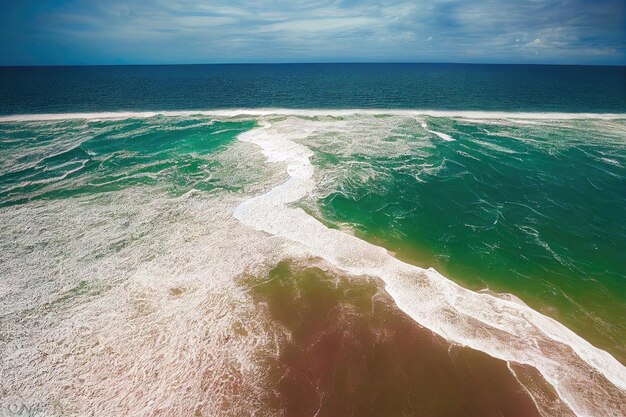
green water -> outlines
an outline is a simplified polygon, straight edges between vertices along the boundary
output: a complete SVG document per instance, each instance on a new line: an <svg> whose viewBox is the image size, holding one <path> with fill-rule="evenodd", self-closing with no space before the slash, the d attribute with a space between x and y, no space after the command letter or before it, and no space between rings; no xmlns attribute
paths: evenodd
<svg viewBox="0 0 626 417"><path fill-rule="evenodd" d="M427 118L428 128L451 135L457 141L446 141L420 132L416 121L404 121L374 143L366 132L354 140L339 132L332 133L333 140L319 139L312 141L318 173L321 214L325 219L349 224L361 236L394 251L402 258L423 266L430 266L473 289L487 288L500 292L511 292L533 307L559 320L597 345L608 350L624 363L626 358L626 124L622 121L545 121L530 123L508 123L465 122L450 118ZM334 146L333 143L350 142L350 147Z"/></svg>
<svg viewBox="0 0 626 417"><path fill-rule="evenodd" d="M404 314L381 289L382 282L330 271L328 263L303 257L302 246L317 254L354 240L313 227L322 236L300 245L293 220L310 222L301 212L282 206L293 196L305 196L292 203L329 226L384 246L405 261L434 268L466 287L512 293L537 310L555 318L624 363L626 349L626 120L464 120L460 117L432 117L395 112L387 115L352 114L246 117L178 115L105 119L0 122L0 344L1 392L16 393L52 409L59 399L67 414L87 414L96 408L112 415L153 408L171 414L199 415L198 400L206 404L205 415L240 415L260 408L285 408L286 414L367 415L403 414L446 415L532 415L535 406L505 363L487 356L491 336L505 359L509 340L516 362L537 364L537 371L518 365L517 375L551 411L556 393L539 376L555 374L565 398L596 415L622 411L621 391L605 374L621 380L622 368L609 361L599 375L576 353L584 343L565 344L542 335L530 317L484 304L496 327L477 322L479 352L451 346ZM463 344L474 313L454 292L445 303L431 305L444 313L459 306L460 334L450 340ZM425 300L414 282L415 275L401 277L403 299ZM536 342L527 359L514 344ZM247 205L256 218L237 217L237 208ZM121 404L102 401L121 392L129 392ZM511 339L500 333L512 322ZM577 381L589 376L589 384L581 389ZM591 358L603 360L602 352L592 351Z"/></svg>
<svg viewBox="0 0 626 417"><path fill-rule="evenodd" d="M176 196L191 190L211 191L217 189L237 189L239 185L230 183L228 175L215 174L224 170L221 161L216 156L243 131L251 129L255 125L255 121L231 122L212 121L206 118L158 118L97 121L72 120L56 122L2 123L0 130L0 206L12 205L35 200L66 198L74 196L116 191L135 186L163 186Z"/></svg>
<svg viewBox="0 0 626 417"><path fill-rule="evenodd" d="M419 119L398 116L292 119L294 129L314 127L312 134L299 142L312 149L318 198L300 203L331 227L350 226L358 235L396 252L398 257L421 266L431 266L469 288L513 293L529 305L558 320L624 362L626 358L626 122L622 120L576 120L517 122L464 121L457 117ZM31 202L95 196L143 187L158 187L173 197L192 191L210 193L222 190L251 196L261 191L245 189L247 184L268 179L255 174L268 166L253 149L236 140L237 135L256 126L255 119L218 121L202 116L158 117L142 119L41 121L0 123L0 205L6 208ZM456 141L446 141L427 130L447 133Z"/></svg>

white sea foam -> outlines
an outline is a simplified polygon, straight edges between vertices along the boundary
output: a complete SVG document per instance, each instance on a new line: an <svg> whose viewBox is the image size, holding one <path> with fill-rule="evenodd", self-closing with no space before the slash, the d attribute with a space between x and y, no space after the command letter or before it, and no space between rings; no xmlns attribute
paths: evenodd
<svg viewBox="0 0 626 417"><path fill-rule="evenodd" d="M597 349L555 321L536 312L514 299L466 290L434 271L417 268L395 259L382 249L337 230L330 230L302 210L289 205L311 194L316 186L310 151L305 144L321 130L343 129L351 133L364 122L375 123L375 117L315 122L293 117L259 117L262 127L242 134L220 161L220 178L241 185L267 166L249 143L258 145L269 161L287 166L287 181L265 193L239 204L247 194L266 191L266 182L243 188L243 194L189 193L174 199L154 189L131 188L117 192L62 200L39 201L0 209L0 401L16 394L31 404L42 404L45 410L58 405L65 415L191 415L250 414L262 406L266 387L259 385L266 373L257 360L259 352L269 356L276 345L269 321L257 316L248 293L234 282L241 273L262 271L287 256L318 256L349 273L379 276L400 307L419 323L455 343L470 346L507 361L535 366L577 415L624 415L625 368L607 353ZM398 132L397 123L378 122L358 129L359 143L342 142L346 158L356 151L369 155L377 151L366 132ZM52 154L70 149L86 138L72 133L27 153L23 167L32 166ZM81 114L76 119L123 119L131 117L185 116L203 113L192 112ZM406 136L411 139L386 148L388 155L403 155L416 151L412 146L430 146L429 138ZM265 114L321 116L329 111L269 110ZM203 112L220 117L247 115L244 111ZM347 111L332 115L377 114L393 111ZM419 121L427 113L401 111ZM232 326L241 326L248 336L237 335ZM49 120L37 115L28 120ZM68 115L53 115L58 121Z"/></svg>
<svg viewBox="0 0 626 417"><path fill-rule="evenodd" d="M328 228L301 209L290 205L313 191L315 185L313 177L314 170L310 160L312 153L307 147L298 143L311 132L301 121L289 119L272 123L263 117L260 128L241 134L238 139L259 145L270 162L285 163L290 179L266 193L244 202L235 209L235 217L247 225L294 242L293 252L321 257L337 267L351 274L376 276L382 279L398 306L417 322L454 343L471 347L503 360L533 366L552 385L564 403L579 416L622 416L626 411L626 368L610 354L595 347L558 322L514 300L468 290L456 284L433 269L424 269L399 261L383 249L340 231Z"/></svg>
<svg viewBox="0 0 626 417"><path fill-rule="evenodd" d="M441 132L430 130L429 131L428 126L426 122L422 122L421 125L426 131L435 135L446 141L454 141L456 140L449 135Z"/></svg>
<svg viewBox="0 0 626 417"><path fill-rule="evenodd" d="M275 355L279 335L271 322L259 314L250 295L236 280L243 273L262 273L282 258L282 240L244 226L231 213L245 195L223 192L190 192L176 198L158 188L136 188L75 198L34 202L0 208L0 417L11 403L23 404L45 416L248 415L266 415L268 388L263 385L268 371L259 358ZM269 179L259 151L247 144L236 142L218 159L233 181L255 193L263 191Z"/></svg>
<svg viewBox="0 0 626 417"><path fill-rule="evenodd" d="M276 108L250 108L246 109L183 110L175 111L151 111L117 112L33 114L10 115L0 116L0 122L39 121L82 119L99 120L137 118L149 118L158 116L179 117L202 116L232 117L243 116L251 116L258 117L275 115L290 116L329 116L344 117L358 114L369 115L383 115L449 117L454 117L475 120L509 119L522 122L526 119L537 120L561 120L594 119L610 120L626 118L626 113L575 113L553 112L515 112L493 111L456 111L417 109L298 109Z"/></svg>

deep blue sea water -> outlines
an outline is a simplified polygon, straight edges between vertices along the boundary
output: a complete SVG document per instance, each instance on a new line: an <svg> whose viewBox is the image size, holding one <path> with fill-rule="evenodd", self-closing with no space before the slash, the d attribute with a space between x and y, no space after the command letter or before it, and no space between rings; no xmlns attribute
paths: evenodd
<svg viewBox="0 0 626 417"><path fill-rule="evenodd" d="M580 112L626 112L626 67L526 65L422 64L255 64L247 65L101 66L63 67L0 67L0 114L121 111L126 110L184 110L195 109L280 107L289 108L395 108L473 110Z"/></svg>

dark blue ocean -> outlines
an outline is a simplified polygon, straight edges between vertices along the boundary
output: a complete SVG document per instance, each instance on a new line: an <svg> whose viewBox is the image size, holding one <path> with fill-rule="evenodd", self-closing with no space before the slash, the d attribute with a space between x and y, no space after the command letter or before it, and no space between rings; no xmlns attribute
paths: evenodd
<svg viewBox="0 0 626 417"><path fill-rule="evenodd" d="M626 67L529 65L419 64L251 64L245 65L103 66L59 67L0 67L0 114L122 111L127 110L201 110L223 108L411 108L415 109L585 112L626 112Z"/></svg>

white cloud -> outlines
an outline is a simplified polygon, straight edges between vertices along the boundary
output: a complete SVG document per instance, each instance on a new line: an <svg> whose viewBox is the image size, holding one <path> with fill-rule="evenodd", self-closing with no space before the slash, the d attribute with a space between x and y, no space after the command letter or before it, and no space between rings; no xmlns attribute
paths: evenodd
<svg viewBox="0 0 626 417"><path fill-rule="evenodd" d="M306 60L311 57L321 60L332 60L457 61L524 61L539 51L543 57L564 60L603 56L626 60L623 5L617 0L599 0L594 4L578 0L570 0L569 7L561 7L559 0L513 0L506 2L491 0L435 0L427 1L371 0L270 1L216 0L209 2L194 0L111 0L105 3L88 0L77 0L37 17L37 31L41 39L85 49L98 47L112 57L134 57L138 60L152 62L212 62L236 59L241 61Z"/></svg>
<svg viewBox="0 0 626 417"><path fill-rule="evenodd" d="M375 25L380 23L378 19L367 17L348 17L346 18L324 18L297 20L290 20L277 23L273 23L261 26L259 31L264 32L284 31L293 32L304 32L327 33L330 31L340 31L348 29L358 29Z"/></svg>

